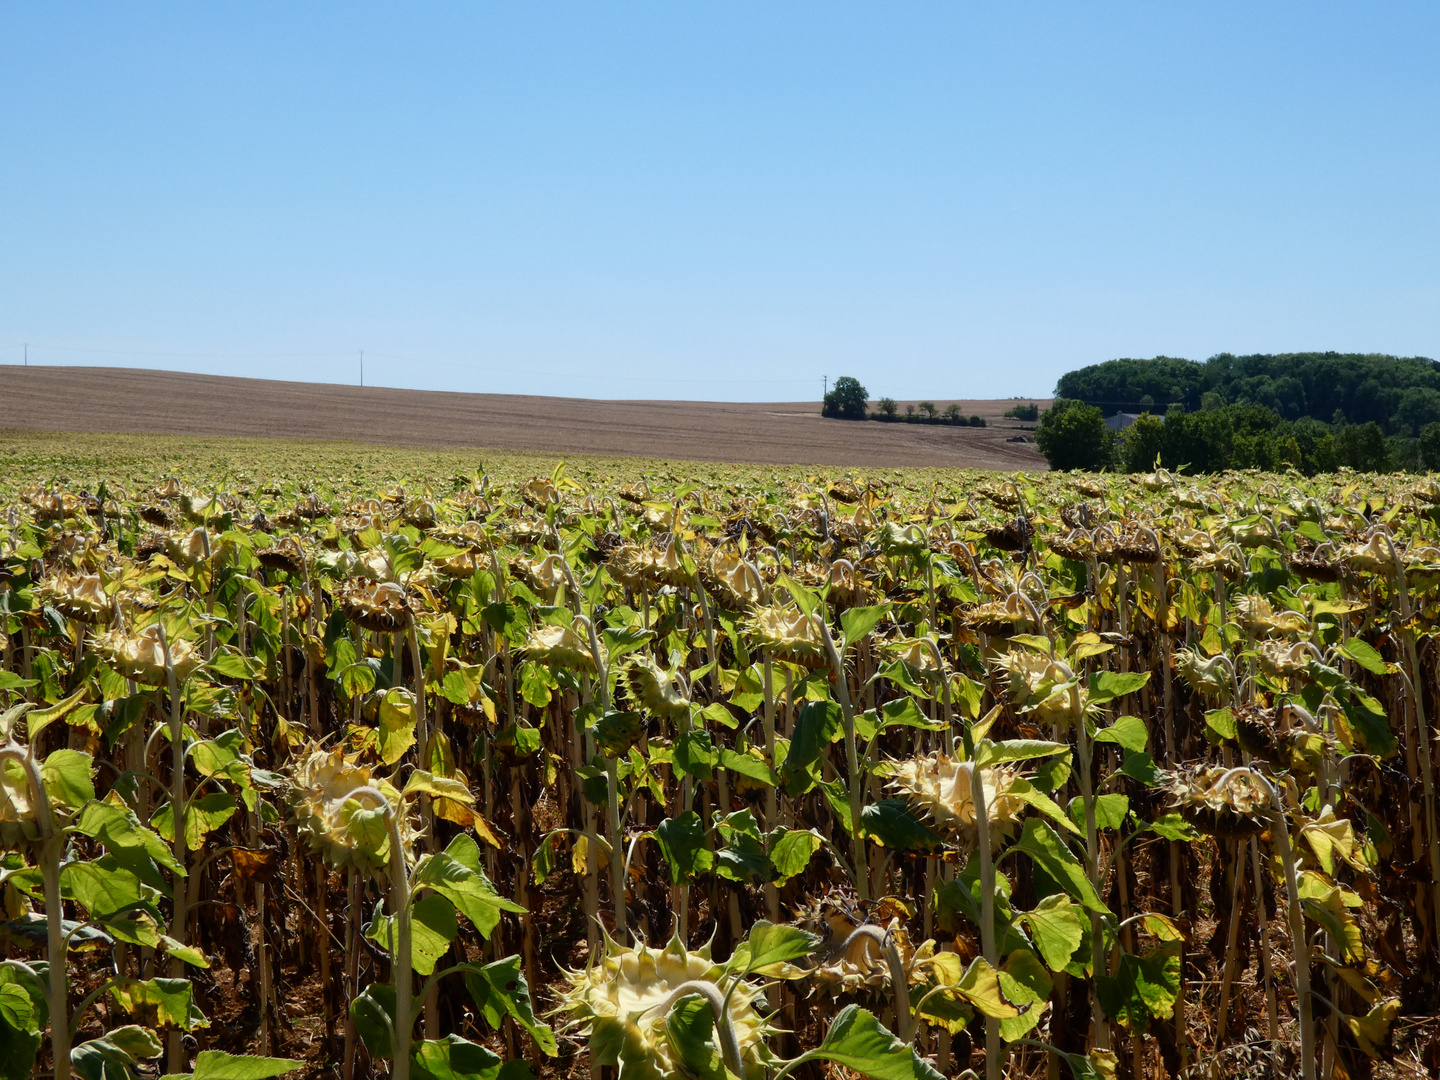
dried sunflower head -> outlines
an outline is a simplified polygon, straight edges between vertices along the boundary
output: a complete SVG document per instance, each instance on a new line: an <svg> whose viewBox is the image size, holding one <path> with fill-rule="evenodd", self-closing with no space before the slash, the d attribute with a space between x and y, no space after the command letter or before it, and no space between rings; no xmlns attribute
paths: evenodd
<svg viewBox="0 0 1440 1080"><path fill-rule="evenodd" d="M7 758L0 762L0 848L12 850L40 838L40 828L36 808L33 804L25 766L20 761L13 758Z"/></svg>
<svg viewBox="0 0 1440 1080"><path fill-rule="evenodd" d="M1219 766L1203 766L1196 769L1183 770L1172 777L1169 786L1176 811L1190 824L1200 831L1213 836L1244 836L1264 831L1271 800L1266 786L1247 769L1228 770Z"/></svg>
<svg viewBox="0 0 1440 1080"><path fill-rule="evenodd" d="M1192 689L1208 701L1218 704L1225 704L1231 700L1235 692L1235 676L1233 667L1227 657L1221 654L1208 658L1196 648L1177 652L1173 660L1175 669Z"/></svg>
<svg viewBox="0 0 1440 1080"><path fill-rule="evenodd" d="M707 562L706 585L725 599L727 606L742 610L750 608L762 600L764 592L764 583L755 567L736 552L722 550L716 552Z"/></svg>
<svg viewBox="0 0 1440 1080"><path fill-rule="evenodd" d="M775 658L811 667L823 666L826 661L824 643L811 618L799 610L773 607L757 608L746 624L760 645L770 650Z"/></svg>
<svg viewBox="0 0 1440 1080"><path fill-rule="evenodd" d="M164 685L167 681L164 650L160 638L160 625L153 624L132 635L119 630L114 630L96 639L96 648L119 674L147 685ZM202 664L202 660L191 643L178 636L168 638L168 647L177 682L181 682Z"/></svg>
<svg viewBox="0 0 1440 1080"><path fill-rule="evenodd" d="M1260 642L1255 649L1261 668L1269 674L1277 676L1291 676L1306 672L1309 662L1313 659L1319 659L1314 645L1307 641L1288 643L1284 641L1271 639Z"/></svg>
<svg viewBox="0 0 1440 1080"><path fill-rule="evenodd" d="M1317 582L1328 583L1338 581L1342 574L1342 566L1333 557L1333 545L1323 544L1309 552L1297 552L1289 557L1289 566L1296 575Z"/></svg>
<svg viewBox="0 0 1440 1080"><path fill-rule="evenodd" d="M916 956L905 929L905 920L910 914L903 904L891 898L882 899L871 908L862 908L846 897L832 894L802 905L796 912L796 925L823 939L813 954L817 964L811 976L820 988L836 994L888 993L891 973L883 945L873 936L854 933L863 925L872 925L884 930L894 943L904 969L909 971Z"/></svg>
<svg viewBox="0 0 1440 1080"><path fill-rule="evenodd" d="M524 502L533 507L542 510L549 505L558 504L560 500L558 490L551 480L544 478L535 478L521 486L521 495Z"/></svg>
<svg viewBox="0 0 1440 1080"><path fill-rule="evenodd" d="M980 604L961 612L960 619L964 624L978 632L993 636L1007 636L1021 632L1021 627L1033 625L1033 613L1017 594L1012 593L1003 601Z"/></svg>
<svg viewBox="0 0 1440 1080"><path fill-rule="evenodd" d="M940 752L893 763L889 785L927 814L938 829L958 837L963 847L974 848L977 840L977 824L972 792L973 763L953 759ZM1026 803L1008 792L1020 773L1015 766L982 767L981 780L985 797L989 838L993 848L1018 828Z"/></svg>
<svg viewBox="0 0 1440 1080"><path fill-rule="evenodd" d="M1017 517L998 526L988 526L983 529L987 540L992 546L1005 551L1020 551L1028 549L1034 530L1028 519Z"/></svg>
<svg viewBox="0 0 1440 1080"><path fill-rule="evenodd" d="M1088 560L1093 551L1093 542L1088 533L1080 529L1074 529L1063 537L1051 537L1048 542L1050 549L1063 558L1081 562Z"/></svg>
<svg viewBox="0 0 1440 1080"><path fill-rule="evenodd" d="M639 572L642 577L655 584L664 585L685 586L691 583L692 575L686 567L672 537L658 550L648 550L642 549L639 558Z"/></svg>
<svg viewBox="0 0 1440 1080"><path fill-rule="evenodd" d="M572 628L547 624L533 630L526 641L525 650L536 661L594 674L597 669L589 643L583 640Z"/></svg>
<svg viewBox="0 0 1440 1080"><path fill-rule="evenodd" d="M1237 617L1245 629L1254 634L1267 636L1308 635L1310 631L1310 624L1303 614L1286 609L1276 610L1267 598L1258 593L1236 597L1234 607Z"/></svg>
<svg viewBox="0 0 1440 1080"><path fill-rule="evenodd" d="M361 870L373 874L385 872L390 860L390 835L387 827L373 815L381 809L373 798L355 797L356 790L373 786L388 798L396 816L407 857L418 834L408 819L404 799L396 788L345 756L340 749L326 750L313 743L299 755L290 772L289 800L300 832L312 849L334 868Z"/></svg>
<svg viewBox="0 0 1440 1080"><path fill-rule="evenodd" d="M1115 542L1114 552L1124 561L1134 563L1153 563L1160 557L1160 551L1156 536L1150 527L1134 524L1127 524Z"/></svg>
<svg viewBox="0 0 1440 1080"><path fill-rule="evenodd" d="M569 1017L569 1026L582 1029L588 1037L592 1066L616 1068L618 1080L669 1080L689 1074L683 1059L667 1032L666 1023L674 993L687 983L714 983L720 971L705 950L691 952L676 938L660 951L641 944L626 949L606 935L604 952L587 969L565 973L569 985L557 1010ZM738 1045L744 1080L762 1080L773 1057L765 1042L772 1030L758 1009L766 1004L761 989L743 981L730 993L726 1006L728 1025Z"/></svg>
<svg viewBox="0 0 1440 1080"><path fill-rule="evenodd" d="M286 536L273 545L258 549L255 553L257 560L268 569L283 571L293 575L300 575L304 572L305 555L297 540L292 536Z"/></svg>
<svg viewBox="0 0 1440 1080"><path fill-rule="evenodd" d="M554 600L560 587L565 583L564 571L559 556L550 552L542 560L534 561L522 557L512 560L510 567L548 602Z"/></svg>
<svg viewBox="0 0 1440 1080"><path fill-rule="evenodd" d="M1089 692L1084 686L1072 686L1074 679L1061 666L1045 656L1027 649L1013 649L996 658L1008 674L1008 691L1011 699L1045 723L1068 726L1083 715Z"/></svg>
<svg viewBox="0 0 1440 1080"><path fill-rule="evenodd" d="M377 632L394 632L408 625L412 614L410 600L403 587L394 582L371 583L363 580L354 580L336 592L336 604L348 619L365 629Z"/></svg>
<svg viewBox="0 0 1440 1080"><path fill-rule="evenodd" d="M214 554L220 544L219 538L210 533L203 527L198 527L188 533L180 533L170 534L167 538L166 553L177 565L187 568L194 567Z"/></svg>
<svg viewBox="0 0 1440 1080"><path fill-rule="evenodd" d="M644 652L630 656L620 675L632 701L652 715L668 719L675 719L688 714L690 707L689 696L679 670L665 668Z"/></svg>
<svg viewBox="0 0 1440 1080"><path fill-rule="evenodd" d="M1342 552L1342 561L1353 570L1389 575L1396 572L1397 567L1395 554L1388 539L1380 532L1372 534L1365 542L1344 545Z"/></svg>
<svg viewBox="0 0 1440 1080"><path fill-rule="evenodd" d="M62 614L79 622L90 624L108 622L113 614L113 608L99 575L74 575L63 573L42 583L38 591L44 603L54 608Z"/></svg>

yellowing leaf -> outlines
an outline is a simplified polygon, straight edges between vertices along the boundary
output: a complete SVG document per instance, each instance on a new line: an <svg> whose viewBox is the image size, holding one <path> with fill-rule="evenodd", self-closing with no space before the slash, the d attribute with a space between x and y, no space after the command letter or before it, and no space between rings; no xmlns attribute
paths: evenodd
<svg viewBox="0 0 1440 1080"><path fill-rule="evenodd" d="M1006 1000L1001 987L999 973L981 957L977 957L953 989L985 1015L999 1019L1013 1018L1020 1015L1020 1010Z"/></svg>
<svg viewBox="0 0 1440 1080"><path fill-rule="evenodd" d="M414 695L402 688L391 688L381 701L379 712L380 726L378 734L378 747L382 763L388 766L396 764L416 741L414 733L417 721Z"/></svg>

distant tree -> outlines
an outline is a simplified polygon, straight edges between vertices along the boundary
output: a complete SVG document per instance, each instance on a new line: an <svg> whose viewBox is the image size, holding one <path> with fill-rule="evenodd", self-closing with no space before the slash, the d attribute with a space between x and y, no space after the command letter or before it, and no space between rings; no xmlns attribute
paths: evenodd
<svg viewBox="0 0 1440 1080"><path fill-rule="evenodd" d="M936 405L930 401L923 401L919 403L918 408L925 413L928 419L934 420L938 413Z"/></svg>
<svg viewBox="0 0 1440 1080"><path fill-rule="evenodd" d="M944 414L948 421L953 424L963 423L964 419L961 413L961 409L958 403L952 403L947 406Z"/></svg>
<svg viewBox="0 0 1440 1080"><path fill-rule="evenodd" d="M1030 403L1015 406L1005 412L1003 416L1023 421L1036 421L1040 415L1038 405Z"/></svg>
<svg viewBox="0 0 1440 1080"><path fill-rule="evenodd" d="M1112 434L1106 426L1103 414L1099 408L1069 399L1059 399L1041 417L1035 433L1036 444L1054 470L1098 470L1110 465Z"/></svg>
<svg viewBox="0 0 1440 1080"><path fill-rule="evenodd" d="M1390 455L1383 430L1378 423L1372 421L1362 425L1346 425L1339 430L1335 438L1337 463L1362 472L1385 472L1391 469Z"/></svg>
<svg viewBox="0 0 1440 1080"><path fill-rule="evenodd" d="M1440 468L1440 422L1435 422L1427 425L1421 429L1417 441L1421 467L1429 471L1435 471Z"/></svg>
<svg viewBox="0 0 1440 1080"><path fill-rule="evenodd" d="M885 419L890 420L895 419L898 409L897 403L892 398L886 397L882 397L877 404L878 411Z"/></svg>
<svg viewBox="0 0 1440 1080"><path fill-rule="evenodd" d="M1426 425L1440 421L1440 391L1424 387L1413 387L1401 393L1394 415L1396 432L1401 434L1418 435Z"/></svg>
<svg viewBox="0 0 1440 1080"><path fill-rule="evenodd" d="M1273 411L1282 421L1296 421L1307 417L1329 422L1338 413L1354 424L1376 421L1387 435L1416 435L1425 424L1440 421L1440 400L1423 391L1440 392L1440 365L1428 358L1328 352L1238 356L1222 352L1201 363L1169 357L1112 360L1067 373L1056 383L1055 398L1075 399L1100 407L1107 416L1119 412L1155 411L1173 402L1183 402L1188 412L1223 408L1228 404L1260 405Z"/></svg>
<svg viewBox="0 0 1440 1080"><path fill-rule="evenodd" d="M987 421L982 417L978 415L971 415L969 419L969 425L975 427L987 427Z"/></svg>
<svg viewBox="0 0 1440 1080"><path fill-rule="evenodd" d="M1120 455L1121 465L1126 472L1147 472L1154 469L1158 461L1163 464L1163 451L1165 447L1166 421L1145 412L1120 435Z"/></svg>
<svg viewBox="0 0 1440 1080"><path fill-rule="evenodd" d="M836 380L834 387L825 395L822 410L823 416L857 420L866 419L866 406L869 398L866 389L854 377L842 376Z"/></svg>
<svg viewBox="0 0 1440 1080"><path fill-rule="evenodd" d="M906 405L906 415L907 421L913 422L915 415L915 405Z"/></svg>

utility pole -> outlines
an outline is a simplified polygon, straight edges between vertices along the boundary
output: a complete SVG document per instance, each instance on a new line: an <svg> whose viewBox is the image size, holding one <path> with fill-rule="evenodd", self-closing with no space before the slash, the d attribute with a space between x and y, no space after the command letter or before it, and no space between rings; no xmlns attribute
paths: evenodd
<svg viewBox="0 0 1440 1080"><path fill-rule="evenodd" d="M823 386L822 395L828 395L828 374L821 377L823 381L822 386Z"/></svg>
<svg viewBox="0 0 1440 1080"><path fill-rule="evenodd" d="M360 386L364 388L364 350L360 350Z"/></svg>
<svg viewBox="0 0 1440 1080"><path fill-rule="evenodd" d="M28 368L28 342L24 344L24 366Z"/></svg>

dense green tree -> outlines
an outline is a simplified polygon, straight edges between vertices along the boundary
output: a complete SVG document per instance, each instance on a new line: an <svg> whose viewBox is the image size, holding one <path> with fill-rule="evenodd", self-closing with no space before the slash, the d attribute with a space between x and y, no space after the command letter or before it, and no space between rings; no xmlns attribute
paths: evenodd
<svg viewBox="0 0 1440 1080"><path fill-rule="evenodd" d="M1424 424L1440 420L1440 401L1427 392L1440 393L1440 365L1424 357L1401 358L1376 354L1342 354L1333 352L1238 356L1222 353L1202 363L1169 357L1113 360L1067 373L1057 382L1056 395L1099 406L1105 414L1140 411L1147 397L1157 411L1179 402L1190 412L1218 409L1228 404L1259 405L1290 422L1309 417L1330 421L1338 409L1352 423L1378 422L1389 434L1416 434Z"/></svg>
<svg viewBox="0 0 1440 1080"><path fill-rule="evenodd" d="M843 376L836 380L834 387L825 395L822 410L822 416L859 420L866 419L866 406L868 402L868 393L862 384L853 377Z"/></svg>
<svg viewBox="0 0 1440 1080"><path fill-rule="evenodd" d="M1417 441L1417 448L1420 460L1420 467L1430 471L1440 470L1440 421L1426 425L1420 432Z"/></svg>
<svg viewBox="0 0 1440 1080"><path fill-rule="evenodd" d="M877 404L877 410L886 420L893 420L896 416L898 409L897 403L891 397L882 397Z"/></svg>
<svg viewBox="0 0 1440 1080"><path fill-rule="evenodd" d="M1337 464L1365 472L1385 472L1391 469L1390 458L1385 436L1379 424L1372 421L1364 424L1351 424L1341 427L1335 436Z"/></svg>
<svg viewBox="0 0 1440 1080"><path fill-rule="evenodd" d="M1041 417L1035 433L1036 444L1053 469L1098 471L1109 466L1112 447L1112 434L1107 428L1100 408L1060 398Z"/></svg>
<svg viewBox="0 0 1440 1080"><path fill-rule="evenodd" d="M1129 472L1148 471L1163 463L1166 435L1166 421L1145 412L1120 434L1118 452L1120 467Z"/></svg>
<svg viewBox="0 0 1440 1080"><path fill-rule="evenodd" d="M1440 421L1440 391L1426 387L1411 387L1401 393L1394 412L1395 430L1397 434L1418 435L1425 426Z"/></svg>

